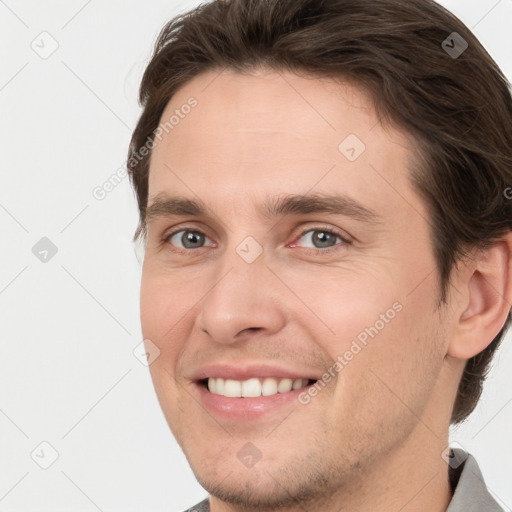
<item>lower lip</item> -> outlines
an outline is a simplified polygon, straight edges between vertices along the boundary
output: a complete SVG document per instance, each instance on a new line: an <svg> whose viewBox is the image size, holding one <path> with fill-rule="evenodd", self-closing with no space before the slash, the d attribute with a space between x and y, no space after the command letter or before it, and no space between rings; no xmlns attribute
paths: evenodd
<svg viewBox="0 0 512 512"><path fill-rule="evenodd" d="M207 410L215 415L225 419L236 420L249 420L256 419L273 412L295 403L299 406L298 396L308 388L303 388L269 396L232 398L212 393L201 383L196 383L195 386L199 393L201 401L204 406Z"/></svg>

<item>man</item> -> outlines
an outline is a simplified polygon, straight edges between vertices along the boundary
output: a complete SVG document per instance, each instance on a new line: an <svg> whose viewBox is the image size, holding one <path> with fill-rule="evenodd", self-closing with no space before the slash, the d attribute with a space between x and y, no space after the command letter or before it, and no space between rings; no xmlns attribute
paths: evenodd
<svg viewBox="0 0 512 512"><path fill-rule="evenodd" d="M160 351L149 369L161 406L172 431L209 498L190 510L233 511L501 511L487 490L475 460L464 451L447 451L449 425L462 422L476 406L487 367L509 324L512 295L512 202L506 194L512 182L512 100L506 79L469 29L444 9L430 0L217 0L173 20L163 29L141 83L140 99L144 108L132 139L128 162L139 205L140 224L136 234L146 245L140 296L142 330L149 352Z"/></svg>

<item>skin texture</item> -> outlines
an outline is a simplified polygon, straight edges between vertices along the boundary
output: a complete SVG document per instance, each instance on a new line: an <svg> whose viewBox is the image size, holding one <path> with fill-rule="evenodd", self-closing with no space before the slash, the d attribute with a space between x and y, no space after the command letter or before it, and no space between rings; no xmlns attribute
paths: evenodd
<svg viewBox="0 0 512 512"><path fill-rule="evenodd" d="M201 485L211 493L212 512L265 510L386 511L445 510L451 498L447 466L441 455L448 443L449 419L465 358L479 352L498 330L504 307L482 280L474 282L477 257L459 268L448 293L448 306L439 304L439 281L430 239L427 207L409 183L409 167L414 157L414 140L395 127L381 125L369 98L359 86L350 83L264 70L243 74L226 70L203 73L175 93L161 119L166 120L192 96L199 102L154 148L150 165L149 206L162 193L201 201L211 210L210 216L157 216L149 222L141 288L141 319L144 338L159 347L160 355L149 368L164 415ZM222 363L243 367L248 364L269 364L306 374L322 375L351 345L352 341L398 301L402 309L305 406L296 400L261 418L245 421L217 417L203 406L191 376L204 364ZM369 223L344 215L320 213L263 218L258 211L267 198L283 194L344 193L379 215ZM488 257L490 273L509 268L510 239ZM165 237L183 228L206 234L203 247L186 249L179 235L165 241ZM356 134L367 148L352 162L337 147L350 134ZM264 252L249 264L235 250L248 235L256 239ZM333 251L316 247L308 230L334 230L348 241L333 237ZM236 453L250 441L262 456L253 467L244 466ZM491 309L485 326L474 318ZM487 280L505 294L502 282Z"/></svg>

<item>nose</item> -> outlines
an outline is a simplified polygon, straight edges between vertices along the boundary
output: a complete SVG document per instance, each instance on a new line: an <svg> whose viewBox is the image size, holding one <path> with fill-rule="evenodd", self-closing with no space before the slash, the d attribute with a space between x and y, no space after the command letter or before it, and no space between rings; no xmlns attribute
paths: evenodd
<svg viewBox="0 0 512 512"><path fill-rule="evenodd" d="M248 263L236 254L225 261L221 271L215 274L222 276L213 286L201 303L196 320L198 327L210 336L213 341L224 344L233 344L261 334L270 335L279 332L285 324L286 320L279 294L284 293L277 279L266 266L262 255L255 261Z"/></svg>

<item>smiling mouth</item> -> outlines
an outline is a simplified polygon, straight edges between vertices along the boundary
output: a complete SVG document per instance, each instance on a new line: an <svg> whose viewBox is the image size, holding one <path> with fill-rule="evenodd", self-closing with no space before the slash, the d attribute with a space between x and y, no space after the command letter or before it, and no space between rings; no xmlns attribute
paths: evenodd
<svg viewBox="0 0 512 512"><path fill-rule="evenodd" d="M271 396L305 388L317 382L316 380L308 379L272 378L273 377L261 378L254 377L243 381L231 379L215 378L209 378L199 381L209 392L213 394L231 398L254 398L262 396Z"/></svg>

